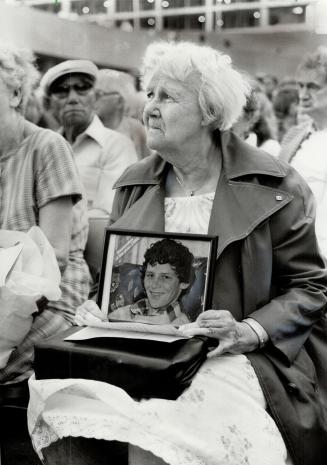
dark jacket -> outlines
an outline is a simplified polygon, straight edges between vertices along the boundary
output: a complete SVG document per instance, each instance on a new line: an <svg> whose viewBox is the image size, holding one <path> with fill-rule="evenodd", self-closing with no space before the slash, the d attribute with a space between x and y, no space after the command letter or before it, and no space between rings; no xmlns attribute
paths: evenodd
<svg viewBox="0 0 327 465"><path fill-rule="evenodd" d="M327 323L324 316L326 297L327 276L323 260L319 254L314 229L314 203L311 191L293 168L261 151L248 145L228 131L217 137L217 143L221 143L223 162L222 171L215 195L208 233L219 236L219 241L214 280L213 309L229 309L237 320L250 316L258 321L268 333L270 341L264 349L247 354L253 365L267 400L270 412L279 427L295 465L324 465L327 452L327 414L326 410L327 382ZM164 180L170 166L155 154L130 167L116 183L117 190L112 213L112 220L115 228L164 232Z"/></svg>

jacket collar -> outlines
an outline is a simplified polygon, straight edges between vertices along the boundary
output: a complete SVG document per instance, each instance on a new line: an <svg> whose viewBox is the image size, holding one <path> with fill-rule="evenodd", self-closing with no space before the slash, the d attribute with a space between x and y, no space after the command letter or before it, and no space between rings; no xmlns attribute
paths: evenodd
<svg viewBox="0 0 327 465"><path fill-rule="evenodd" d="M215 195L208 233L212 235L218 235L218 257L230 243L245 238L260 224L291 201L293 196L285 191L247 180L246 175L254 174L264 174L282 180L286 175L289 167L273 157L244 143L232 133L224 133L222 137L223 169L220 177ZM148 231L163 232L165 227L164 197L165 198L164 186L161 181L165 176L165 170L169 170L169 164L165 163L158 155L155 154L130 167L116 183L115 187L146 185L150 187L113 225L115 228L128 229L133 225L133 229Z"/></svg>
<svg viewBox="0 0 327 465"><path fill-rule="evenodd" d="M244 176L254 174L262 174L275 177L282 178L286 176L287 170L284 163L260 150L253 147L244 142L231 132L227 131L222 133L217 139L217 143L221 144L223 163L223 170L227 179L230 180ZM132 185L154 185L159 184L165 171L169 169L169 165L156 153L144 159L127 170L116 182L113 187L117 188Z"/></svg>
<svg viewBox="0 0 327 465"><path fill-rule="evenodd" d="M94 115L90 124L84 132L79 135L73 145L80 143L82 140L88 137L94 140L99 145L103 148L105 144L105 128L103 124L97 115Z"/></svg>
<svg viewBox="0 0 327 465"><path fill-rule="evenodd" d="M73 144L74 148L86 138L90 138L94 140L99 146L103 148L105 146L106 138L105 136L107 136L106 131L108 130L103 124L97 115L93 115L91 122L84 132L78 135L76 139ZM65 137L65 132L63 127L60 127L58 131L61 135Z"/></svg>

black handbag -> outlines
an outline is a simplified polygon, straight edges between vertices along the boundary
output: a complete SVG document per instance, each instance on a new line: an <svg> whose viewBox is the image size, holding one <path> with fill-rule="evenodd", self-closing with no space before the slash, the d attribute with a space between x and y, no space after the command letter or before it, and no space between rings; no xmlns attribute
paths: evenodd
<svg viewBox="0 0 327 465"><path fill-rule="evenodd" d="M107 382L122 388L131 396L136 399L155 397L169 399L176 399L191 383L194 376L205 359L213 341L206 337L195 337L188 339L178 340L170 343L158 341L120 338L99 338L80 341L64 341L65 337L77 330L74 328L56 336L44 340L36 345L34 366L36 379L63 378L83 378Z"/></svg>

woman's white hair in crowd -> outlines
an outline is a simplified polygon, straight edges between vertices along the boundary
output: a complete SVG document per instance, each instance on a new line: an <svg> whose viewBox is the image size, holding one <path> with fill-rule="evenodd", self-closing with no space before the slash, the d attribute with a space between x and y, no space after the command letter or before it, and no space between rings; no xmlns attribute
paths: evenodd
<svg viewBox="0 0 327 465"><path fill-rule="evenodd" d="M181 82L192 87L198 92L199 103L205 122L212 130L217 129L224 130L229 129L241 114L251 87L246 78L240 72L233 68L230 57L208 46L202 46L187 42L162 42L154 42L148 46L143 59L142 84L145 90L154 75L163 75Z"/></svg>
<svg viewBox="0 0 327 465"><path fill-rule="evenodd" d="M19 49L7 44L0 44L0 77L9 89L14 90L21 90L21 100L16 111L23 112L24 110L33 88L39 79L39 73L34 65L34 57L31 51L24 49Z"/></svg>

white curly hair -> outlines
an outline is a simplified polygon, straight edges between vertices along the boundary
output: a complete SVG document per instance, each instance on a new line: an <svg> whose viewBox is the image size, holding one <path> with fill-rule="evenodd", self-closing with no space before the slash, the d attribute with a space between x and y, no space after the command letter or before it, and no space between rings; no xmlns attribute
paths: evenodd
<svg viewBox="0 0 327 465"><path fill-rule="evenodd" d="M31 51L26 49L20 49L8 44L0 43L0 77L6 85L8 89L15 90L20 90L21 94L21 100L16 109L20 112L24 112L25 107L33 89L39 78L39 73L34 65L34 57Z"/></svg>
<svg viewBox="0 0 327 465"><path fill-rule="evenodd" d="M247 98L251 91L251 87L246 77L232 66L230 57L208 46L202 46L189 42L169 42L161 41L150 44L147 48L143 59L142 78L142 85L145 91L147 86L154 75L164 75L194 88L198 95L199 103L205 123L213 130L217 129L224 130L229 129L241 114Z"/></svg>

